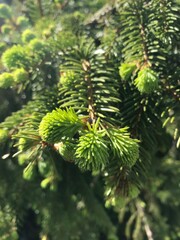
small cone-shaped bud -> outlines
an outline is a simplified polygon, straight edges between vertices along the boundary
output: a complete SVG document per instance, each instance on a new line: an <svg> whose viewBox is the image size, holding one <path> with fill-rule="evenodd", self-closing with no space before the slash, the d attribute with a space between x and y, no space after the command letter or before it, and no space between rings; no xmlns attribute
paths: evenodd
<svg viewBox="0 0 180 240"><path fill-rule="evenodd" d="M135 63L124 63L120 66L119 71L119 73L123 81L124 79L125 81L128 80L136 69L137 67Z"/></svg>
<svg viewBox="0 0 180 240"><path fill-rule="evenodd" d="M43 141L46 141L50 143L56 143L61 142L62 138L68 138L68 137L72 138L82 126L82 122L81 121L76 114L72 109L68 109L67 111L61 109L57 109L50 112L52 113L47 113L43 119L42 120L39 127L39 133Z"/></svg>
<svg viewBox="0 0 180 240"><path fill-rule="evenodd" d="M36 171L35 164L33 163L29 163L27 167L24 169L23 174L23 178L27 180L31 180L35 177L36 173Z"/></svg>
<svg viewBox="0 0 180 240"><path fill-rule="evenodd" d="M9 69L12 69L20 67L28 66L29 62L27 54L25 48L19 45L16 45L8 49L3 53L2 58L2 62L5 67Z"/></svg>
<svg viewBox="0 0 180 240"><path fill-rule="evenodd" d="M139 71L138 76L135 80L135 84L138 89L141 93L151 93L155 90L157 89L158 85L158 76L156 72L155 72L151 69L147 67Z"/></svg>
<svg viewBox="0 0 180 240"><path fill-rule="evenodd" d="M22 83L28 80L28 73L25 69L21 68L19 69L17 69L13 72L14 80L16 83Z"/></svg>
<svg viewBox="0 0 180 240"><path fill-rule="evenodd" d="M63 72L61 73L60 82L63 86L67 87L74 83L74 82L76 78L76 74L72 71L65 71L67 72Z"/></svg>
<svg viewBox="0 0 180 240"><path fill-rule="evenodd" d="M14 81L13 75L10 73L5 72L1 74L0 77L0 88L6 88L4 89L8 88L13 85Z"/></svg>

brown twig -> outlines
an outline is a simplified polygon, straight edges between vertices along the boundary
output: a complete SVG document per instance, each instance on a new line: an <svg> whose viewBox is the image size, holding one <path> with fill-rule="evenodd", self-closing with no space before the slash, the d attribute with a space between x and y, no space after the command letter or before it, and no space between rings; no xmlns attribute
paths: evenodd
<svg viewBox="0 0 180 240"><path fill-rule="evenodd" d="M91 68L89 61L85 60L82 63L83 70L85 71L85 81L87 82L87 86L88 90L87 89L88 101L88 106L90 121L93 122L94 122L95 118L95 111L94 107L93 94L93 88L91 78L89 76L89 72Z"/></svg>
<svg viewBox="0 0 180 240"><path fill-rule="evenodd" d="M140 203L138 203L136 204L137 210L142 220L143 226L144 224L144 229L148 240L154 240L152 231L151 230L151 229L146 216L144 212L144 210Z"/></svg>

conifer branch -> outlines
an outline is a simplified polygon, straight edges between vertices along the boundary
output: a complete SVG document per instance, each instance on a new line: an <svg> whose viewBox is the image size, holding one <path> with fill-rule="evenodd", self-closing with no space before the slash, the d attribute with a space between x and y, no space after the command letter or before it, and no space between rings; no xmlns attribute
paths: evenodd
<svg viewBox="0 0 180 240"><path fill-rule="evenodd" d="M31 225L31 219L25 220L27 206L37 214L39 226L36 237L30 234L31 239L45 238L70 239L74 238L95 239L105 238L117 240L121 238L154 240L154 237L177 239L177 222L166 221L172 212L176 216L177 202L177 191L179 171L179 153L177 149L180 143L179 132L179 84L178 53L179 34L178 1L170 0L132 0L92 1L62 0L58 1L40 0L28 0L26 1L7 1L13 4L0 4L1 33L0 44L1 65L0 70L0 90L1 94L0 119L4 122L0 124L0 154L5 161L0 161L0 195L4 206L0 207L0 230L2 238L7 237L11 239L28 238L19 231L19 220L26 221ZM19 6L23 13L13 14ZM70 223L72 216L75 220L72 228ZM12 100L6 96L13 92ZM23 227L25 232L29 228ZM110 207L110 211L105 208Z"/></svg>

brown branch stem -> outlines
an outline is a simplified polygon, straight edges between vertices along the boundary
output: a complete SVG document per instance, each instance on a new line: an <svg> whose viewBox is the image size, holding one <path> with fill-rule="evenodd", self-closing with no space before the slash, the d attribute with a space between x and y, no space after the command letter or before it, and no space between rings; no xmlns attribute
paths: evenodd
<svg viewBox="0 0 180 240"><path fill-rule="evenodd" d="M88 108L90 120L92 123L95 119L95 111L94 107L93 94L93 87L91 79L89 76L89 72L91 68L89 61L85 60L83 60L82 65L83 69L85 73L85 80L87 83L87 87L88 103Z"/></svg>
<svg viewBox="0 0 180 240"><path fill-rule="evenodd" d="M146 42L146 37L145 28L142 17L139 12L139 9L137 9L137 16L139 21L140 35L142 40L143 54L144 62L147 64L149 64L148 51L148 50Z"/></svg>
<svg viewBox="0 0 180 240"><path fill-rule="evenodd" d="M140 25L141 30L140 34L141 32L141 34L143 49L143 51L145 63L148 63L148 52L147 47L145 41L145 36L146 38L145 34L145 30L143 24Z"/></svg>
<svg viewBox="0 0 180 240"><path fill-rule="evenodd" d="M144 210L140 203L138 203L136 204L137 210L138 211L143 223L145 232L148 240L154 240L152 231L151 230L151 229L146 216L145 215Z"/></svg>

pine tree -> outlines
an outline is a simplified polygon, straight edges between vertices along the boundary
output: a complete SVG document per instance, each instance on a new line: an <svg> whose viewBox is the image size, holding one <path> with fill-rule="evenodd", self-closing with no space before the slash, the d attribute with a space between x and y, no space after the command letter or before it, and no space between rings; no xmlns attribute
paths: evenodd
<svg viewBox="0 0 180 240"><path fill-rule="evenodd" d="M179 87L179 7L179 0L116 0L112 1L104 0L81 1L69 0L53 0L23 1L13 0L8 4L4 2L0 4L0 101L0 158L0 238L7 240L25 239L42 240L107 240L129 239L136 240L176 240L180 238L180 218L178 212L180 204L179 176L180 172L179 154L178 149L180 144Z"/></svg>

